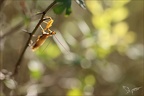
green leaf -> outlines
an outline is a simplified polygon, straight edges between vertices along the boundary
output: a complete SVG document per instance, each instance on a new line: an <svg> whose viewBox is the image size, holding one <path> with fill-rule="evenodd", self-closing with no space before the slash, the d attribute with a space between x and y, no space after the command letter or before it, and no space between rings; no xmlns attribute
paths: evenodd
<svg viewBox="0 0 144 96"><path fill-rule="evenodd" d="M67 0L55 0L58 2L67 2Z"/></svg>
<svg viewBox="0 0 144 96"><path fill-rule="evenodd" d="M70 8L71 6L71 0L68 0L65 2L64 3L66 7L66 8Z"/></svg>
<svg viewBox="0 0 144 96"><path fill-rule="evenodd" d="M67 8L65 13L67 17L69 15L70 15L72 11L71 8Z"/></svg>
<svg viewBox="0 0 144 96"><path fill-rule="evenodd" d="M63 13L64 10L66 10L65 13L66 16L70 15L72 11L71 8L71 0L55 0L60 3L57 4L59 5L56 5L53 9L53 10L56 14L60 14Z"/></svg>
<svg viewBox="0 0 144 96"><path fill-rule="evenodd" d="M71 0L67 0L67 2L65 3L66 9L66 13L65 11L66 16L70 15L72 11L71 8Z"/></svg>
<svg viewBox="0 0 144 96"><path fill-rule="evenodd" d="M63 4L59 4L53 8L53 11L57 14L61 14L65 9L65 5Z"/></svg>

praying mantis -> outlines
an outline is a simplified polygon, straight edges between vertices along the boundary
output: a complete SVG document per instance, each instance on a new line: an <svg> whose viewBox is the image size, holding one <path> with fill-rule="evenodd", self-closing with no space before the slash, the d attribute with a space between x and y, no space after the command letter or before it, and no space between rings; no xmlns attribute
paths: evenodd
<svg viewBox="0 0 144 96"><path fill-rule="evenodd" d="M44 30L40 24L40 28L42 29L42 35L39 35L36 41L32 47L33 52L34 51L40 47L42 44L43 46L43 44L46 40L47 38L51 36L56 34L57 33L51 30L50 29L50 28L52 25L54 21L51 17L47 16L47 19L51 19L47 22L45 21L42 22L46 23L46 26ZM46 32L47 31L49 32Z"/></svg>

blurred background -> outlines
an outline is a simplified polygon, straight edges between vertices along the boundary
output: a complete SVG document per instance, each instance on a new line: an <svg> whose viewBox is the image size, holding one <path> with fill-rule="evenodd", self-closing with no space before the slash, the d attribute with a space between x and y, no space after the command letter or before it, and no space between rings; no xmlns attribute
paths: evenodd
<svg viewBox="0 0 144 96"><path fill-rule="evenodd" d="M38 22L41 16L36 14L45 10L54 0L0 0L0 96L70 96L144 96L144 42L143 38L144 26L144 0L85 0L86 9L81 7L73 0L71 5L72 13L67 17L64 12L59 15L54 13L53 8L52 8L47 12L46 16L51 16L54 21L53 25L50 29L55 31L56 35L49 38L47 40L40 48L33 52L29 46L25 53L20 67L16 76L12 79L10 76L14 70L17 61L29 37L29 36L24 30L26 30L31 33ZM40 27L36 32L36 36L42 34ZM35 41L37 37L33 37L33 41ZM43 23L42 25L44 28L45 26Z"/></svg>

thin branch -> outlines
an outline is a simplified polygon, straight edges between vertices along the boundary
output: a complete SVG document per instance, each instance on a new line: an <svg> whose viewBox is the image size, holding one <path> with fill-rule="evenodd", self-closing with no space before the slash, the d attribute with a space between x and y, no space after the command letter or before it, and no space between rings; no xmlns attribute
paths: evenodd
<svg viewBox="0 0 144 96"><path fill-rule="evenodd" d="M36 31L40 25L45 19L44 20L45 15L47 12L47 10L48 12L50 8L51 9L56 3L56 1L52 2L41 14L42 14L41 18L37 24L32 32L31 34L30 32L30 36L25 46L24 47L24 48L21 54L20 55L20 56L16 64L13 74L13 76L17 74L19 68L24 54L32 38L33 34L35 34Z"/></svg>

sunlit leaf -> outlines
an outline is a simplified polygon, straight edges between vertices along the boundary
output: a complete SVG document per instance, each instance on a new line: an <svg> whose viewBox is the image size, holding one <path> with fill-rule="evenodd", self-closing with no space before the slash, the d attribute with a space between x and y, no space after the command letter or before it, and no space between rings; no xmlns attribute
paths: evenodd
<svg viewBox="0 0 144 96"><path fill-rule="evenodd" d="M117 35L117 37L121 37L119 38L124 37L128 30L128 26L126 22L121 22L116 24L115 24L112 29L113 29L113 34Z"/></svg>
<svg viewBox="0 0 144 96"><path fill-rule="evenodd" d="M118 22L123 20L127 18L128 14L128 10L126 8L122 7L123 8L113 9L112 17L114 22Z"/></svg>
<svg viewBox="0 0 144 96"><path fill-rule="evenodd" d="M102 59L106 58L109 53L110 55L111 49L106 49L99 46L101 45L97 46L95 50L96 52L97 58L101 58Z"/></svg>
<svg viewBox="0 0 144 96"><path fill-rule="evenodd" d="M30 73L31 77L36 79L40 79L41 75L42 75L40 71L36 70L37 71L31 71Z"/></svg>
<svg viewBox="0 0 144 96"><path fill-rule="evenodd" d="M85 83L88 85L94 85L96 81L95 77L93 75L89 75L85 77Z"/></svg>
<svg viewBox="0 0 144 96"><path fill-rule="evenodd" d="M112 0L114 8L115 7L121 7L130 2L132 0Z"/></svg>
<svg viewBox="0 0 144 96"><path fill-rule="evenodd" d="M83 92L79 89L72 89L68 91L67 96L83 96L82 93Z"/></svg>
<svg viewBox="0 0 144 96"><path fill-rule="evenodd" d="M89 10L93 15L98 15L102 13L103 11L102 5L100 4L98 0L86 0L86 3Z"/></svg>

